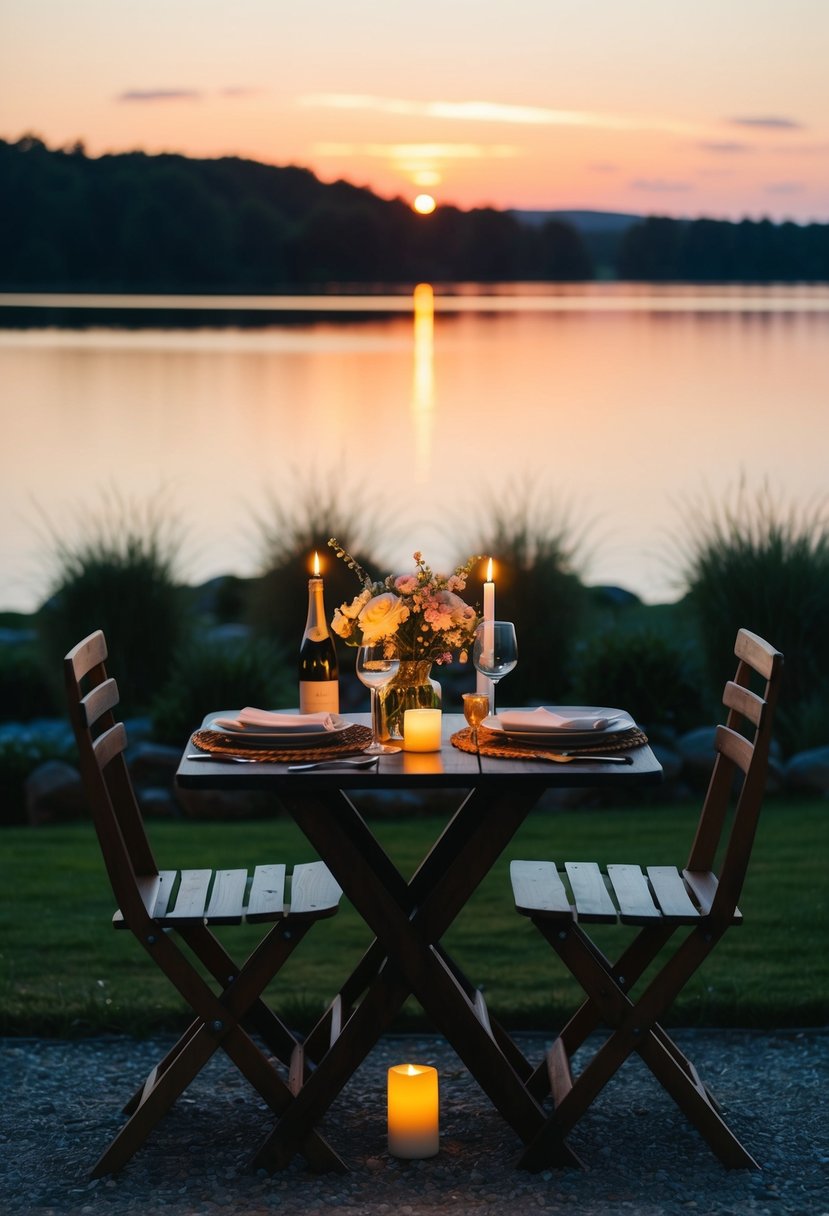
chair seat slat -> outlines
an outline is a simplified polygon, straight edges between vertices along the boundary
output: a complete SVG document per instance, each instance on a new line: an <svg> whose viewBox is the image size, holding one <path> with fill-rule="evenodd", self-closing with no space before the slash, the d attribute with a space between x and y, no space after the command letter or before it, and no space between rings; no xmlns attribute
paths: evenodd
<svg viewBox="0 0 829 1216"><path fill-rule="evenodd" d="M293 871L291 885L290 913L291 917L316 917L333 915L337 910L342 890L325 864L321 862L298 864Z"/></svg>
<svg viewBox="0 0 829 1216"><path fill-rule="evenodd" d="M609 894L601 871L597 863L591 862L565 862L565 868L573 893L578 919L586 922L607 923L615 923L618 919L617 911Z"/></svg>
<svg viewBox="0 0 829 1216"><path fill-rule="evenodd" d="M204 918L210 880L213 872L207 868L197 870L182 870L180 874L180 884L174 908L169 909L165 917L165 921L202 921Z"/></svg>
<svg viewBox="0 0 829 1216"><path fill-rule="evenodd" d="M677 924L687 924L694 923L699 919L700 913L690 898L682 877L676 867L668 866L648 866L647 871L654 893L665 918Z"/></svg>
<svg viewBox="0 0 829 1216"><path fill-rule="evenodd" d="M609 864L607 870L620 910L620 919L622 923L643 924L661 920L662 916L660 910L654 902L644 874L638 865Z"/></svg>
<svg viewBox="0 0 829 1216"><path fill-rule="evenodd" d="M513 860L510 865L510 876L516 909L520 914L554 919L571 919L572 911L566 891L554 862Z"/></svg>
<svg viewBox="0 0 829 1216"><path fill-rule="evenodd" d="M206 922L216 924L238 924L242 920L248 873L246 869L235 869L233 870L216 870L214 877L213 884L206 913Z"/></svg>
<svg viewBox="0 0 829 1216"><path fill-rule="evenodd" d="M285 888L286 868L284 864L258 865L255 869L249 897L246 918L251 923L269 920L277 920L285 913Z"/></svg>

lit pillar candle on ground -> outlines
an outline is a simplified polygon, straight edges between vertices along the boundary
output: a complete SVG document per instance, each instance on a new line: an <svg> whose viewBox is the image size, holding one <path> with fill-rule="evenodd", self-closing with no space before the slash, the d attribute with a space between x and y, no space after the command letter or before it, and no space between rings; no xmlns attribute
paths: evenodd
<svg viewBox="0 0 829 1216"><path fill-rule="evenodd" d="M387 1080L388 1126L388 1150L391 1155L399 1158L416 1159L434 1156L439 1152L439 1099L437 1070L430 1066L403 1064L389 1068Z"/></svg>
<svg viewBox="0 0 829 1216"><path fill-rule="evenodd" d="M429 752L441 750L442 715L440 709L413 709L404 711L403 724L403 745L405 751L416 752Z"/></svg>
<svg viewBox="0 0 829 1216"><path fill-rule="evenodd" d="M483 586L483 621L492 623L495 619L495 584L493 578L493 563L491 557L488 562L487 573L487 578ZM477 672L476 691L480 694L489 696L492 705L493 686L489 678ZM491 649L492 645L492 635L487 641L487 632L485 627L484 634L484 644Z"/></svg>

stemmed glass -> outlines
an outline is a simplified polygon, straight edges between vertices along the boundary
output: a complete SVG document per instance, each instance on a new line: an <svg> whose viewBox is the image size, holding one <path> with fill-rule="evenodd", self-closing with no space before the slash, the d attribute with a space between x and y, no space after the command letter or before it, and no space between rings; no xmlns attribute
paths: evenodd
<svg viewBox="0 0 829 1216"><path fill-rule="evenodd" d="M388 642L369 645L363 645L358 648L356 660L356 673L359 680L369 689L371 704L371 717L372 741L363 751L371 756L398 752L402 750L398 745L384 743L380 740L379 731L377 690L389 682L398 670L400 661L396 653L387 654Z"/></svg>
<svg viewBox="0 0 829 1216"><path fill-rule="evenodd" d="M474 748L478 749L478 726L482 723L489 713L489 695L474 693L467 693L462 695L464 716L471 729Z"/></svg>
<svg viewBox="0 0 829 1216"><path fill-rule="evenodd" d="M492 621L484 620L476 627L473 649L473 662L477 671L488 678L493 683L490 712L493 716L495 712L495 686L499 680L513 670L517 663L517 642L514 623L506 621Z"/></svg>

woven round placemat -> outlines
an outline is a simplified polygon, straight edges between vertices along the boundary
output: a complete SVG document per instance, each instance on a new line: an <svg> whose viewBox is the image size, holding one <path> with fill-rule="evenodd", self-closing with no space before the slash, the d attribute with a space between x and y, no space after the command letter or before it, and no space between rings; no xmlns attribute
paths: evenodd
<svg viewBox="0 0 829 1216"><path fill-rule="evenodd" d="M465 727L451 736L451 744L462 751L500 758L521 758L529 755L542 756L547 752L560 754L560 750L540 743L536 744L529 742L525 744L511 740L506 744L500 732L493 732L484 727L478 727L478 748L473 741L471 728ZM613 741L598 741L580 746L562 743L568 752L583 754L587 760L591 753L600 754L627 750L648 742L647 737L637 726L613 735Z"/></svg>
<svg viewBox="0 0 829 1216"><path fill-rule="evenodd" d="M192 743L199 749L218 756L243 754L251 759L268 762L287 763L328 759L333 757L361 752L372 740L372 732L369 727L358 724L352 724L323 746L284 747L274 748L251 746L241 743L238 738L226 733L212 730L198 730L192 737Z"/></svg>

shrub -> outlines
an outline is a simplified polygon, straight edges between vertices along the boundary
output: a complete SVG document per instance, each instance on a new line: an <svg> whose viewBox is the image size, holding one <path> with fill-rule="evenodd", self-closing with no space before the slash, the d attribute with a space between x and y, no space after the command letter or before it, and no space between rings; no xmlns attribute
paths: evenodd
<svg viewBox="0 0 829 1216"><path fill-rule="evenodd" d="M705 720L701 689L702 677L687 649L682 649L654 630L640 629L633 632L620 627L594 636L581 647L574 667L573 694L575 701L582 704L599 704L623 708L653 737L683 731L699 725Z"/></svg>
<svg viewBox="0 0 829 1216"><path fill-rule="evenodd" d="M295 672L280 650L272 643L262 640L228 642L218 645L207 638L190 644L175 659L167 680L154 699L150 709L154 735L159 741L183 747L190 733L200 724L205 714L211 710L232 709L252 705L263 708L292 704L296 701Z"/></svg>
<svg viewBox="0 0 829 1216"><path fill-rule="evenodd" d="M27 644L12 643L0 646L0 720L27 721L33 718L63 713L63 704L58 702L53 686L44 673L40 659L34 647Z"/></svg>
<svg viewBox="0 0 829 1216"><path fill-rule="evenodd" d="M799 716L816 703L829 703L829 521L825 504L805 511L779 504L765 487L753 495L741 484L732 502L697 511L685 547L685 574L690 602L697 619L709 679L715 686L734 665L733 647L737 629L742 626L761 635L783 652L786 664L779 722L783 747L799 745Z"/></svg>
<svg viewBox="0 0 829 1216"><path fill-rule="evenodd" d="M82 537L73 543L52 535L57 571L51 594L36 616L45 663L59 677L62 658L72 645L97 628L105 630L109 652L109 669L118 681L124 713L146 709L151 697L169 673L172 658L183 634L186 613L184 594L174 575L174 561L178 546L155 505L143 511L118 500L105 502L99 516L86 520Z"/></svg>

